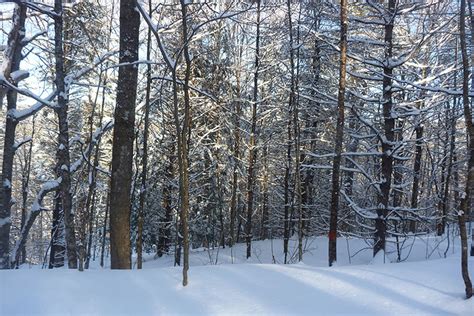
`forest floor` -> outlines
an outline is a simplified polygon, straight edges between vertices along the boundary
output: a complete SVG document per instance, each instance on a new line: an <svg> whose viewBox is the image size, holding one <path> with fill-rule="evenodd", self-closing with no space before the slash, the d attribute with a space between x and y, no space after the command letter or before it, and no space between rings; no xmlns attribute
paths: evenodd
<svg viewBox="0 0 474 316"><path fill-rule="evenodd" d="M324 236L307 240L303 262L286 265L278 264L283 261L281 240L257 241L253 243L252 259L245 260L245 244L238 244L231 249L194 249L190 259L189 284L185 289L181 285L181 267L173 267L173 256L164 256L158 259L149 254L142 270L122 271L102 269L95 265L85 272L65 269L55 270L42 270L28 265L14 271L0 271L0 315L222 315L246 314L251 315L327 315L331 314L362 315L474 315L474 299L465 300L463 283L460 271L459 239L455 239L454 247L451 239L446 259L443 255L448 245L446 237L426 237L407 240L402 248L401 257L405 262L395 263L397 255L394 243L389 243L387 257L372 259L371 252L364 240L338 238L338 261L335 267L327 268L327 240ZM469 269L474 277L474 257L469 257ZM294 254L296 243L292 239L291 248Z"/></svg>

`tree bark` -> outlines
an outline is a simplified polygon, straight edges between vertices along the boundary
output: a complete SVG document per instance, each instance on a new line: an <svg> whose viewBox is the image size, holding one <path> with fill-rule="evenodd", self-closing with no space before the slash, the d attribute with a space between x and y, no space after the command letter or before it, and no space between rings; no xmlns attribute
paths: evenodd
<svg viewBox="0 0 474 316"><path fill-rule="evenodd" d="M74 216L72 209L71 180L70 167L69 134L68 109L68 104L67 89L65 79L63 41L63 6L61 0L55 0L55 9L56 15L54 19L55 23L55 55L56 85L58 93L57 100L57 108L54 108L58 118L59 135L58 133L57 168L57 175L61 180L59 186L59 193L64 214L65 237L66 243L66 251L69 269L76 269L78 263L76 243Z"/></svg>
<svg viewBox="0 0 474 316"><path fill-rule="evenodd" d="M49 269L57 268L64 266L65 253L64 236L64 220L59 191L57 191L55 199L55 206L53 212L52 224L51 233L51 243L49 265Z"/></svg>

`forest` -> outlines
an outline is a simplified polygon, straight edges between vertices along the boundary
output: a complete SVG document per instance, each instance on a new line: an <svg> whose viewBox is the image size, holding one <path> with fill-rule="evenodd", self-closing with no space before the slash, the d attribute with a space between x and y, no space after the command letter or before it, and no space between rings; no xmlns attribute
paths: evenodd
<svg viewBox="0 0 474 316"><path fill-rule="evenodd" d="M408 314L468 315L473 312L473 288L469 273L474 269L474 98L474 0L0 0L0 178L0 315L186 315L364 314L369 315ZM25 289L38 295L28 306L21 304ZM76 303L75 294L80 287L83 304Z"/></svg>

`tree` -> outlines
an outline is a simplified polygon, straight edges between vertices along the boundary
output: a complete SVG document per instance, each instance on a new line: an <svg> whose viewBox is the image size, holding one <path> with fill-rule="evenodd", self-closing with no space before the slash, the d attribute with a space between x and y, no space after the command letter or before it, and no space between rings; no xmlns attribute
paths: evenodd
<svg viewBox="0 0 474 316"><path fill-rule="evenodd" d="M245 229L247 249L246 254L247 258L251 257L252 226L252 216L254 209L254 191L255 165L257 153L257 134L256 136L257 128L257 118L258 96L258 79L260 63L260 27L261 1L257 0L256 36L255 49L255 55L254 74L252 106L250 138L249 149L247 179L247 212Z"/></svg>
<svg viewBox="0 0 474 316"><path fill-rule="evenodd" d="M338 100L338 113L336 129L335 152L332 171L332 189L331 194L330 217L329 240L329 267L337 260L337 231L339 202L340 180L340 174L341 156L344 131L345 105L344 99L345 97L346 71L347 37L348 28L347 9L347 0L341 0L340 12L340 24L341 28L340 35L340 54L339 77Z"/></svg>
<svg viewBox="0 0 474 316"><path fill-rule="evenodd" d="M17 148L15 144L15 131L18 121L14 115L10 115L16 110L17 102L17 92L13 89L7 89L7 110L11 114L6 116L6 122L3 153L3 159L1 179L0 206L0 269L9 269L9 250L11 219L12 193L12 185L13 163L15 152ZM20 3L15 9L13 16L13 26L8 38L8 46L6 54L6 68L3 75L8 77L12 85L16 86L20 78L15 78L15 74L18 74L22 57L22 49L24 45L22 42L25 36L25 23L27 7ZM3 99L3 91L0 91L0 106Z"/></svg>
<svg viewBox="0 0 474 316"><path fill-rule="evenodd" d="M138 67L132 63L138 60L140 14L135 8L136 0L120 0L120 53L119 62L124 65L119 68L117 87L116 107L114 116L115 124L113 138L111 181L110 204L110 232L111 254L111 269L131 269L130 223L131 207L131 197L132 167L135 115L135 105L137 90Z"/></svg>
<svg viewBox="0 0 474 316"><path fill-rule="evenodd" d="M458 221L461 239L461 253L462 257L461 261L462 275L465 285L466 298L468 299L473 296L473 289L468 270L468 246L465 222L466 217L468 217L472 206L472 201L474 189L474 128L472 118L473 120L469 99L469 64L467 50L465 25L466 5L466 0L461 0L460 21L460 38L462 59L463 71L463 80L462 84L463 90L462 98L463 104L465 122L468 141L468 168L465 191L458 214Z"/></svg>
<svg viewBox="0 0 474 316"><path fill-rule="evenodd" d="M68 97L65 79L63 43L63 18L64 14L62 0L55 0L55 11L56 15L54 19L55 29L55 65L56 77L55 81L58 93L57 100L57 106L55 109L58 119L58 125L59 129L58 138L57 163L57 173L59 181L59 195L61 199L61 205L63 210L65 231L66 249L69 268L76 269L78 262L77 256L74 215L72 211L71 176L71 169L69 143Z"/></svg>
<svg viewBox="0 0 474 316"><path fill-rule="evenodd" d="M145 110L143 140L142 167L141 179L140 196L138 215L137 232L137 268L142 269L143 235L143 230L144 212L147 189L148 155L149 121L150 108L151 72L151 65L147 64L146 85ZM148 28L147 41L147 60L150 60L151 54L151 30ZM149 0L149 8L150 16L151 18L152 6L152 2Z"/></svg>

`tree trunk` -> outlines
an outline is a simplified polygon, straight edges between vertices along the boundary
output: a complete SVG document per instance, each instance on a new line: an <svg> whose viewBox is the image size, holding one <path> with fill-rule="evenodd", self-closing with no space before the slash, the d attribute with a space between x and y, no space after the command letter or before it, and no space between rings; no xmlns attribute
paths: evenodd
<svg viewBox="0 0 474 316"><path fill-rule="evenodd" d="M64 266L65 255L64 232L64 220L60 196L58 190L55 199L55 206L53 212L52 224L51 233L51 243L49 265L49 269L56 268Z"/></svg>
<svg viewBox="0 0 474 316"><path fill-rule="evenodd" d="M373 255L376 256L379 251L385 251L386 229L386 217L388 213L393 167L393 148L395 120L392 114L393 101L392 98L392 83L393 69L389 62L392 59L394 18L395 14L396 0L388 0L387 14L390 18L385 25L384 39L385 43L385 57L384 55L385 64L383 71L384 75L383 80L383 92L382 103L384 122L384 134L385 138L382 142L381 177L380 192L378 200L379 204L377 211L377 217L375 221L375 227Z"/></svg>
<svg viewBox="0 0 474 316"><path fill-rule="evenodd" d="M65 81L63 42L63 8L61 0L55 0L55 11L57 15L55 17L55 55L56 61L55 65L56 75L56 85L58 93L56 113L58 117L59 132L58 136L57 167L57 174L60 179L59 192L64 215L66 250L69 269L76 269L78 263L76 245L74 215L72 211L71 179L70 168L69 133L67 92Z"/></svg>
<svg viewBox="0 0 474 316"><path fill-rule="evenodd" d="M13 163L15 152L15 132L18 122L14 116L10 115L6 115L6 119L4 139L3 156L0 199L0 269L8 269L10 264L9 253L9 242L11 223L12 190ZM13 16L13 25L8 37L8 47L5 53L5 60L9 62L9 69L4 69L4 74L9 77L12 72L19 70L20 64L22 57L21 53L23 45L21 43L25 35L26 5L20 4L15 9ZM13 90L7 90L7 113L15 111L17 103L17 93ZM7 78L13 85L18 85L11 78ZM0 95L0 103L4 96Z"/></svg>
<svg viewBox="0 0 474 316"><path fill-rule="evenodd" d="M145 109L143 144L142 167L139 208L138 210L137 229L137 269L142 269L143 233L144 211L147 192L147 176L148 166L147 168L148 160L148 144L149 124L150 102L151 78L151 64L147 64L146 85ZM147 60L150 60L151 54L151 30L148 28L147 43ZM150 17L152 13L152 5L151 0L149 2Z"/></svg>
<svg viewBox="0 0 474 316"><path fill-rule="evenodd" d="M168 154L168 163L167 167L165 171L165 183L162 190L163 200L163 208L165 211L165 223L161 225L160 238L159 236L157 256L161 257L165 253L169 252L169 248L171 241L171 227L173 219L172 201L173 187L174 168L175 160L175 150L174 143L170 143L170 148Z"/></svg>
<svg viewBox="0 0 474 316"><path fill-rule="evenodd" d="M97 142L93 157L93 161L91 161L91 154L87 158L87 175L88 187L84 215L84 224L87 228L88 231L86 235L84 230L84 234L81 238L82 247L84 247L84 258L80 258L80 261L85 259L84 266L85 270L89 268L92 247L94 219L96 219L95 212L95 208L97 180L97 169L99 165L100 151L99 144ZM95 99L92 105L92 111L90 115L89 126L89 135L88 137L89 143L92 141L94 129L94 119L99 95L100 91L100 87L98 87L96 92ZM102 84L104 88L103 89L101 107L99 113L99 126L102 126L102 122L103 118L105 101L105 87L107 83L107 79L105 78ZM98 78L99 83L102 82L102 78L103 72L101 71Z"/></svg>
<svg viewBox="0 0 474 316"><path fill-rule="evenodd" d="M257 107L258 91L258 80L260 55L260 10L261 0L257 0L257 10L256 33L255 67L254 70L254 82L253 93L252 108L251 129L250 133L249 158L247 184L247 220L245 228L247 249L246 247L246 256L247 258L251 257L252 225L252 218L254 202L254 193L253 195L255 172L255 165L257 153L256 142Z"/></svg>
<svg viewBox="0 0 474 316"><path fill-rule="evenodd" d="M341 0L340 15L340 25L341 29L340 34L340 58L339 77L338 100L338 113L336 129L335 150L335 154L333 162L332 175L332 185L330 211L329 246L329 267L337 260L337 231L340 189L340 173L341 157L344 132L345 108L345 94L346 82L347 38L348 27L347 10L347 0Z"/></svg>
<svg viewBox="0 0 474 316"><path fill-rule="evenodd" d="M473 296L473 289L468 270L468 246L466 228L465 223L466 217L468 218L472 203L471 199L474 191L474 128L472 118L472 114L469 102L469 64L466 43L465 18L466 10L466 0L461 0L460 23L460 30L463 71L463 103L465 123L468 137L468 170L466 183L465 194L461 204L461 209L458 215L458 221L461 238L461 256L462 254L461 262L462 274L465 285L465 291L467 300Z"/></svg>
<svg viewBox="0 0 474 316"><path fill-rule="evenodd" d="M241 112L241 104L240 100L241 96L240 77L240 68L238 68L236 75L236 96L237 100L234 102L235 106L234 121L234 127L233 160L233 164L232 187L230 220L229 241L229 246L232 247L235 243L237 238L235 236L235 222L237 214L238 206L238 163L240 156L240 121L242 113ZM242 52L242 47L239 51L239 58L241 58Z"/></svg>
<svg viewBox="0 0 474 316"><path fill-rule="evenodd" d="M130 193L132 178L132 168L136 97L138 69L135 65L120 66L118 76L116 106L114 117L115 123L113 139L112 162L111 190L110 197L110 231L111 269L131 269L131 261L130 230L131 198ZM138 60L139 33L140 17L139 13L135 8L136 4L134 0L120 0L120 63L130 63Z"/></svg>
<svg viewBox="0 0 474 316"><path fill-rule="evenodd" d="M189 229L188 225L189 207L189 144L189 140L191 125L191 112L190 105L189 84L191 73L191 58L189 53L188 32L188 24L187 2L184 0L180 0L182 19L182 35L183 53L185 61L185 75L183 87L184 97L184 117L182 127L180 122L179 115L177 88L177 78L176 69L173 69L174 112L174 116L178 141L178 155L180 198L180 211L183 257L183 267L182 274L183 276L182 283L185 287L188 283L189 255Z"/></svg>
<svg viewBox="0 0 474 316"><path fill-rule="evenodd" d="M423 133L423 127L420 122L417 122L415 129L416 140L415 145L416 149L415 150L415 156L413 170L412 197L411 195L411 209L413 210L417 209L418 205L419 185L420 180L421 176L421 161L422 155ZM409 231L415 234L416 230L416 221L412 219L409 223Z"/></svg>
<svg viewBox="0 0 474 316"><path fill-rule="evenodd" d="M21 217L21 230L26 223L27 209L28 195L30 179L33 144L33 142L35 131L35 119L33 116L32 125L31 139L28 151L25 155L24 170L22 170L22 194ZM24 264L26 261L26 248L25 246L20 249L21 256L19 264Z"/></svg>
<svg viewBox="0 0 474 316"><path fill-rule="evenodd" d="M260 238L263 240L268 239L269 211L268 201L269 197L268 188L269 184L268 173L269 173L268 166L268 148L269 147L265 146L262 153L263 167L262 191L261 203L262 213L261 231Z"/></svg>
<svg viewBox="0 0 474 316"><path fill-rule="evenodd" d="M107 223L109 215L110 203L110 189L107 193L106 204L103 226L102 235L101 248L100 265L103 269L104 265L105 247L106 241L107 227Z"/></svg>

